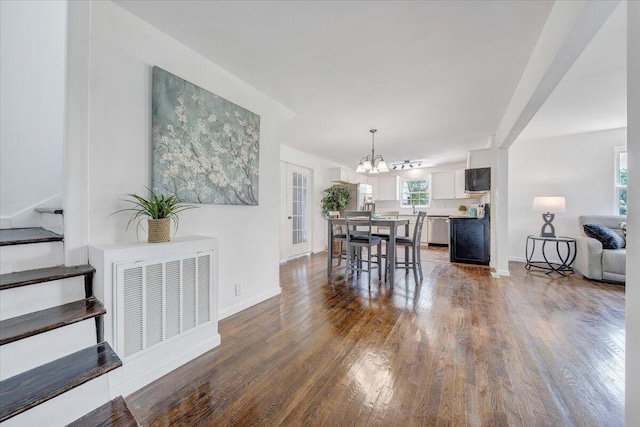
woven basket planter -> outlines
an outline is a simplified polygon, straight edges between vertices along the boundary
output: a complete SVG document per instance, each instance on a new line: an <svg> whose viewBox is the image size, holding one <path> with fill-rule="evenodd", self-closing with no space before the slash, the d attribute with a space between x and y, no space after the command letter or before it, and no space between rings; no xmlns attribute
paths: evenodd
<svg viewBox="0 0 640 427"><path fill-rule="evenodd" d="M148 243L157 243L166 242L170 241L170 218L163 218L161 219L148 219Z"/></svg>

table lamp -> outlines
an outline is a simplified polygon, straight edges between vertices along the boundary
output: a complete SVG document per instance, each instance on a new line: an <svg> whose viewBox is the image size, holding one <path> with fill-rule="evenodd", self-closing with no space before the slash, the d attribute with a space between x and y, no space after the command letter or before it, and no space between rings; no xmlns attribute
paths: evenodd
<svg viewBox="0 0 640 427"><path fill-rule="evenodd" d="M544 223L541 229L540 237L549 237L556 238L555 227L551 224L555 216L554 213L566 211L565 201L565 197L534 197L532 210L538 212L543 212L542 216Z"/></svg>

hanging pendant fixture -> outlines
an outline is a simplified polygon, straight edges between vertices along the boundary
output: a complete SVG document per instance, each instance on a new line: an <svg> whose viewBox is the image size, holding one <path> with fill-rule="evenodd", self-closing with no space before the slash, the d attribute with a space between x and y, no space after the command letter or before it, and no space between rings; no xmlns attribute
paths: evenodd
<svg viewBox="0 0 640 427"><path fill-rule="evenodd" d="M375 155L375 135L376 129L371 129L370 131L372 135L372 148L371 155L368 155L361 159L361 160L357 167L356 172L361 173L375 174L389 172L389 170L384 159L381 155Z"/></svg>

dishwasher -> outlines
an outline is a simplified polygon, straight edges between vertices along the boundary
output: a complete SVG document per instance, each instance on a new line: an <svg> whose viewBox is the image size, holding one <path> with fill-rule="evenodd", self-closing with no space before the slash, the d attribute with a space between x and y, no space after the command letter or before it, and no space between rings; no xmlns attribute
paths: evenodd
<svg viewBox="0 0 640 427"><path fill-rule="evenodd" d="M449 216L427 216L427 243L430 245L449 245Z"/></svg>

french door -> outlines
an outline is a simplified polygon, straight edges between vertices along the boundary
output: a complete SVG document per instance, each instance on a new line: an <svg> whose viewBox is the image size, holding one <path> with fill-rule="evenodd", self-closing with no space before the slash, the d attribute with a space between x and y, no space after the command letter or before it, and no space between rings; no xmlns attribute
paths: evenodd
<svg viewBox="0 0 640 427"><path fill-rule="evenodd" d="M311 252L311 234L309 192L312 170L288 163L286 165L287 186L286 197L286 215L287 257L290 258Z"/></svg>

